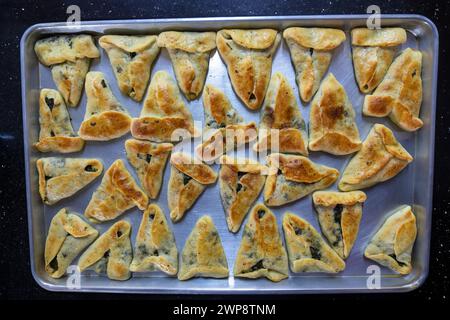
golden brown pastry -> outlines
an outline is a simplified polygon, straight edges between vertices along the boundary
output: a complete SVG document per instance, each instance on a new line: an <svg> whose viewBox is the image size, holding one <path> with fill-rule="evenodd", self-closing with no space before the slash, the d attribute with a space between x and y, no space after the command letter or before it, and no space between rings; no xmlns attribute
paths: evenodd
<svg viewBox="0 0 450 320"><path fill-rule="evenodd" d="M147 208L148 198L144 192L138 186L131 175L126 168L122 160L119 159L114 162L105 173L101 183L97 189L93 194L84 214L91 221L97 223L111 220L117 217L127 210L135 206L142 210Z"/></svg>
<svg viewBox="0 0 450 320"><path fill-rule="evenodd" d="M87 97L87 103L85 116L78 133L84 140L90 140L105 141L120 137L126 134L130 129L131 118L126 110L114 96L106 80L105 75L101 72L92 72L87 73L85 86Z"/></svg>
<svg viewBox="0 0 450 320"><path fill-rule="evenodd" d="M132 255L131 240L130 242L131 225L126 221L122 220L117 222L113 225L94 242L82 255L79 260L78 265L81 271L92 268L98 273L107 273L108 278L114 280L126 280L130 278L131 274L129 269L133 254Z"/></svg>
<svg viewBox="0 0 450 320"><path fill-rule="evenodd" d="M77 256L81 252L98 237L98 231L80 218L77 214L70 212L67 208L63 208L52 218L45 244L45 270L52 278L60 278L66 273L66 269Z"/></svg>
<svg viewBox="0 0 450 320"><path fill-rule="evenodd" d="M190 209L195 202L205 189L206 185L214 183L217 179L217 175L212 168L207 165L202 163L188 155L183 153L178 152L171 155L171 174L168 187L168 204L172 221L176 222L180 220L188 209Z"/></svg>
<svg viewBox="0 0 450 320"><path fill-rule="evenodd" d="M322 231L331 246L342 259L346 259L349 255L357 237L362 214L363 204L367 198L365 193L361 191L344 192L318 191L313 194L313 201Z"/></svg>
<svg viewBox="0 0 450 320"><path fill-rule="evenodd" d="M163 212L157 204L152 204L144 211L138 232L134 249L134 256L130 267L130 271L135 272L143 272L160 270L170 275L176 275L178 268L178 253L173 234L168 225Z"/></svg>
<svg viewBox="0 0 450 320"><path fill-rule="evenodd" d="M345 33L341 30L329 28L309 28L291 27L283 31L283 36L289 48L292 62L295 68L297 85L298 85L301 99L306 102L310 101L318 89L322 78L328 69L331 61L334 49L344 42L346 38Z"/></svg>
<svg viewBox="0 0 450 320"><path fill-rule="evenodd" d="M355 120L355 113L343 86L338 82L332 73L329 73L322 83L318 92L313 99L312 106L310 113L310 132L309 149L312 151L322 151L337 155L346 155L358 151L361 147L361 142L358 129Z"/></svg>
<svg viewBox="0 0 450 320"><path fill-rule="evenodd" d="M377 87L384 77L393 60L397 46L407 41L406 31L402 28L386 28L378 29L356 28L351 31L353 64L356 78L360 91L367 94Z"/></svg>
<svg viewBox="0 0 450 320"><path fill-rule="evenodd" d="M144 141L132 139L128 139L125 143L125 148L128 160L135 169L141 184L144 190L150 199L155 199L158 195L161 187L165 167L171 151L173 147L173 145L169 143L160 143L160 144Z"/></svg>
<svg viewBox="0 0 450 320"><path fill-rule="evenodd" d="M80 151L84 146L84 140L79 137L75 136L71 123L70 117L63 99L61 95L58 91L51 89L42 89L40 93L39 106L39 120L40 126L39 141L33 145L39 152L53 152L68 153Z"/></svg>
<svg viewBox="0 0 450 320"><path fill-rule="evenodd" d="M385 181L394 177L410 163L414 158L406 151L396 139L392 131L383 125L379 124L375 124L369 133L361 148L350 161L344 171L338 186L341 191L349 191L367 188L381 182Z"/></svg>
<svg viewBox="0 0 450 320"><path fill-rule="evenodd" d="M252 210L248 221L243 232L242 241L235 261L234 272L235 277L250 278L256 278L265 277L270 280L276 282L280 281L288 277L288 258L280 237L275 216L269 209L262 204L257 204Z"/></svg>
<svg viewBox="0 0 450 320"><path fill-rule="evenodd" d="M315 191L326 188L335 182L339 175L339 171L333 168L318 164L313 162L307 158L302 156L288 155L277 153L273 153L267 157L267 164L271 169L266 181L264 189L264 201L267 206L278 206L298 200Z"/></svg>
<svg viewBox="0 0 450 320"><path fill-rule="evenodd" d="M345 269L345 263L333 249L331 249L314 227L305 220L289 212L283 216L283 227L290 264L292 272L314 272L337 273Z"/></svg>
<svg viewBox="0 0 450 320"><path fill-rule="evenodd" d="M182 252L180 269L178 275L178 280L187 280L194 277L227 278L229 273L227 261L220 237L214 224L210 216L205 215L198 220L194 228L191 232L186 242Z"/></svg>
<svg viewBox="0 0 450 320"><path fill-rule="evenodd" d="M422 81L421 76L422 60L422 56L421 52L407 48L401 55L396 58L389 68L386 75L383 80L372 95L365 96L363 108L363 114L368 116L383 117L387 116L402 129L408 131L415 131L419 129L423 126L423 122L419 117L420 109L422 101Z"/></svg>
<svg viewBox="0 0 450 320"><path fill-rule="evenodd" d="M411 210L411 206L405 206L392 214L384 223L371 240L364 253L364 256L381 264L403 275L409 274L412 270L411 256L417 233L416 220L415 216Z"/></svg>
<svg viewBox="0 0 450 320"><path fill-rule="evenodd" d="M99 44L107 53L121 92L136 101L141 101L145 92L149 79L152 65L159 53L159 48L157 44L157 36L148 35L142 36L106 35L99 38Z"/></svg>
<svg viewBox="0 0 450 320"><path fill-rule="evenodd" d="M139 118L134 118L131 124L131 132L134 138L149 140L157 142L162 142L179 141L181 136L188 134L192 136L196 137L200 134L194 126L193 119L189 109L185 106L178 88L175 82L167 72L163 71L158 71L152 78L144 104Z"/></svg>
<svg viewBox="0 0 450 320"><path fill-rule="evenodd" d="M215 42L216 32L185 32L169 31L160 33L158 37L158 47L165 47L168 51L179 86L186 98L190 100L196 99L202 91L208 70L210 55L211 52L216 46Z"/></svg>
<svg viewBox="0 0 450 320"><path fill-rule="evenodd" d="M70 197L90 183L102 173L103 169L103 165L99 160L95 159L67 158L51 157L43 158L37 160L36 164L38 172L39 182L39 192L42 199L45 204L50 205L54 204L62 199Z"/></svg>
<svg viewBox="0 0 450 320"><path fill-rule="evenodd" d="M216 42L218 50L224 61L227 66L229 76L233 87L236 93L246 106L253 110L259 109L262 103L269 83L271 72L273 56L279 44L281 37L276 30L270 29L257 29L253 30L231 29L224 29L217 32Z"/></svg>

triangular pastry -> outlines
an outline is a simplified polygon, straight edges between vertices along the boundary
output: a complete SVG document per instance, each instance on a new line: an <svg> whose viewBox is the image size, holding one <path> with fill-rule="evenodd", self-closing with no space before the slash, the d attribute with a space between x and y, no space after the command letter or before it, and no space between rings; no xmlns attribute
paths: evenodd
<svg viewBox="0 0 450 320"><path fill-rule="evenodd" d="M284 30L283 35L289 48L291 59L295 69L297 86L298 84L301 99L306 102L310 101L318 89L322 78L330 65L334 49L344 42L346 38L345 34L342 30L329 28L307 28L294 27Z"/></svg>
<svg viewBox="0 0 450 320"><path fill-rule="evenodd" d="M285 236L285 240L289 257L291 270L294 272L314 272L337 273L345 269L345 263L333 249L331 249L314 227L305 220L289 212L283 216L283 228Z"/></svg>
<svg viewBox="0 0 450 320"><path fill-rule="evenodd" d="M381 264L401 274L409 274L412 270L412 252L417 233L416 218L412 211L410 206L405 206L397 211L388 218L374 236L365 250L364 256Z"/></svg>
<svg viewBox="0 0 450 320"><path fill-rule="evenodd" d="M201 277L224 278L228 277L229 273L227 259L221 241L220 237L214 224L210 216L205 215L198 220L194 228L191 232L182 251L180 269L178 275L178 280L187 280L194 277Z"/></svg>
<svg viewBox="0 0 450 320"><path fill-rule="evenodd" d="M268 165L271 169L266 181L264 189L264 201L267 206L278 206L298 200L315 191L326 188L335 182L339 175L339 171L333 168L315 163L303 156L287 155L277 153L273 153L267 157L267 161Z"/></svg>
<svg viewBox="0 0 450 320"><path fill-rule="evenodd" d="M98 237L98 231L80 218L77 214L70 212L67 208L63 208L52 218L45 244L45 270L52 278L60 278L66 273L66 269L77 256L81 252Z"/></svg>
<svg viewBox="0 0 450 320"><path fill-rule="evenodd" d="M402 28L384 28L378 29L356 28L351 31L353 64L357 83L361 92L368 94L380 84L393 60L397 46L407 41L406 31Z"/></svg>
<svg viewBox="0 0 450 320"><path fill-rule="evenodd" d="M126 134L130 129L131 118L128 112L118 101L113 94L102 72L92 72L87 73L85 86L87 97L86 113L78 133L84 140L90 140L105 141L120 137Z"/></svg>
<svg viewBox="0 0 450 320"><path fill-rule="evenodd" d="M216 36L216 32L186 32L168 31L159 34L157 43L159 47L165 47L168 51L179 86L186 98L190 100L196 99L200 94L203 88L208 70L210 55L211 51L216 48L215 40Z"/></svg>
<svg viewBox="0 0 450 320"><path fill-rule="evenodd" d="M271 73L273 56L279 44L281 37L276 30L270 29L257 29L253 30L231 29L222 29L217 34L216 41L218 50L224 61L227 66L229 76L233 87L236 93L246 106L253 110L259 109L263 101L269 82Z"/></svg>
<svg viewBox="0 0 450 320"><path fill-rule="evenodd" d="M363 114L367 116L380 117L388 117L402 129L408 131L415 131L419 129L423 126L423 122L419 117L420 109L422 102L422 81L421 77L422 59L422 55L420 51L414 50L407 48L394 61L389 68L386 75L383 80L371 96L366 94L363 107Z"/></svg>
<svg viewBox="0 0 450 320"><path fill-rule="evenodd" d="M147 207L148 199L147 195L140 189L129 172L126 168L122 160L118 159L112 164L105 173L100 185L93 194L84 214L90 221L98 223L114 219L127 210L136 206L143 211Z"/></svg>
<svg viewBox="0 0 450 320"><path fill-rule="evenodd" d="M70 117L63 99L61 95L58 91L51 89L42 89L40 93L39 106L39 120L40 126L39 141L33 145L39 152L53 152L68 153L80 151L84 145L84 140L76 136L71 125Z"/></svg>
<svg viewBox="0 0 450 320"><path fill-rule="evenodd" d="M204 161L211 161L217 159L228 151L238 148L256 139L257 137L257 130L255 122L244 123L242 118L232 106L229 100L223 92L209 83L204 90L203 97L203 101L205 120L204 130L205 136L209 136L196 149L197 156Z"/></svg>
<svg viewBox="0 0 450 320"><path fill-rule="evenodd" d="M337 155L346 155L358 151L361 147L361 142L358 129L355 120L355 113L343 86L338 82L331 72L322 82L318 92L313 99L310 114L310 132L309 149L312 151L322 151Z"/></svg>
<svg viewBox="0 0 450 320"><path fill-rule="evenodd" d="M251 211L250 216L243 232L242 241L235 261L234 272L235 277L250 278L256 278L265 277L270 280L276 282L280 281L288 277L288 258L279 233L275 215L266 207L261 204L257 204Z"/></svg>
<svg viewBox="0 0 450 320"><path fill-rule="evenodd" d="M103 165L99 160L95 159L68 158L52 157L47 158L42 158L37 160L36 164L38 172L39 182L39 192L44 203L48 205L54 204L62 199L67 198L71 196L89 184L103 172Z"/></svg>
<svg viewBox="0 0 450 320"><path fill-rule="evenodd" d="M413 161L413 157L408 153L396 139L392 131L383 125L379 124L375 124L370 131L360 150L354 156L350 161L344 171L338 186L341 191L349 191L367 188L376 184L390 179L397 175L402 170L411 162Z"/></svg>
<svg viewBox="0 0 450 320"><path fill-rule="evenodd" d="M129 269L133 272L162 271L170 275L176 275L178 268L178 253L173 234L168 225L163 212L160 207L155 204L152 204L144 211L139 229L137 233L133 259Z"/></svg>
<svg viewBox="0 0 450 320"><path fill-rule="evenodd" d="M268 169L267 167L248 159L234 159L230 157L224 156L220 159L221 167L219 174L219 179L220 193L223 207L225 211L228 228L231 232L237 232L239 229L246 215L261 192L266 179L265 175Z"/></svg>
<svg viewBox="0 0 450 320"><path fill-rule="evenodd" d="M292 89L284 75L278 72L272 76L262 108L261 119L259 130L259 139L258 144L254 145L254 151L276 150L280 152L293 153L299 153L304 155L308 155L307 144L308 139L307 135L305 122L300 111Z"/></svg>
<svg viewBox="0 0 450 320"><path fill-rule="evenodd" d="M217 175L212 168L205 164L201 163L188 155L178 152L171 155L171 173L168 188L168 204L172 221L176 222L180 220L188 209L192 207L192 206L205 189L206 186L215 182L217 178Z"/></svg>
<svg viewBox="0 0 450 320"><path fill-rule="evenodd" d="M161 187L165 167L171 151L173 147L173 145L169 143L161 143L159 144L140 140L130 139L125 141L125 148L127 155L129 161L136 171L142 187L150 199L155 199L158 195Z"/></svg>
<svg viewBox="0 0 450 320"><path fill-rule="evenodd" d="M313 200L314 206L317 212L318 219L323 233L327 239L331 246L342 259L346 259L349 255L357 237L362 214L363 204L367 198L365 193L360 191L344 192L318 191L313 194Z"/></svg>
<svg viewBox="0 0 450 320"><path fill-rule="evenodd" d="M197 137L199 133L195 127L191 113L184 103L178 88L175 82L167 72L163 71L158 71L152 78L144 104L139 118L134 118L131 125L131 132L134 138L149 140L157 142L163 142L178 141L188 133L191 137Z"/></svg>
<svg viewBox="0 0 450 320"><path fill-rule="evenodd" d="M126 280L130 278L131 274L129 269L133 256L130 238L131 226L127 221L122 220L115 223L94 242L82 255L79 260L78 265L81 271L91 268L100 274L106 272L109 279L116 280Z"/></svg>
<svg viewBox="0 0 450 320"><path fill-rule="evenodd" d="M148 35L142 36L106 35L99 38L99 44L107 53L121 92L136 101L141 101L144 95L150 77L150 73L152 65L159 53L159 48L157 45L157 36Z"/></svg>

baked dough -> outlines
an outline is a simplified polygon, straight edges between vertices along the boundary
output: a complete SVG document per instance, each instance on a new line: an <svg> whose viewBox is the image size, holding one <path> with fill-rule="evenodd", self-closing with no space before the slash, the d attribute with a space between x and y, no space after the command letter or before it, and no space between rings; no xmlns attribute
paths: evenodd
<svg viewBox="0 0 450 320"><path fill-rule="evenodd" d="M342 259L346 259L349 255L357 237L362 214L363 204L367 198L365 193L361 191L354 191L345 193L328 191L318 191L313 194L313 200L314 206L317 212L318 219L323 233L334 250Z"/></svg>
<svg viewBox="0 0 450 320"><path fill-rule="evenodd" d="M132 258L132 250L130 238L131 226L127 221L122 220L115 223L92 244L82 255L79 260L78 265L81 271L92 268L99 274L106 272L109 279L116 280L126 280L130 278L131 274L129 269Z"/></svg>
<svg viewBox="0 0 450 320"><path fill-rule="evenodd" d="M365 93L369 93L378 86L384 77L388 69L392 62L398 45L405 43L407 39L406 32L403 28L386 28L378 29L356 28L351 31L353 64L357 83L361 92Z"/></svg>
<svg viewBox="0 0 450 320"><path fill-rule="evenodd" d="M152 204L144 211L139 229L136 237L136 241L134 249L134 256L129 269L133 272L143 272L160 270L170 275L176 275L178 268L178 253L173 234L167 223L164 214L159 206L155 204Z"/></svg>
<svg viewBox="0 0 450 320"><path fill-rule="evenodd" d="M84 146L84 141L80 137L76 137L71 124L70 117L63 99L61 95L58 91L51 89L42 89L40 93L39 106L39 120L40 126L39 141L33 145L39 152L53 152L68 153L80 151Z"/></svg>
<svg viewBox="0 0 450 320"><path fill-rule="evenodd" d="M307 145L308 141L305 122L301 114L292 89L284 75L278 72L272 76L263 105L259 133L259 143L254 145L254 151L259 151L276 150L280 152L297 153L308 155Z"/></svg>
<svg viewBox="0 0 450 320"><path fill-rule="evenodd" d="M396 139L392 131L383 125L379 124L375 124L369 133L361 148L350 161L344 171L338 186L341 191L349 191L367 188L381 182L385 181L394 177L410 163L414 158L408 153Z"/></svg>
<svg viewBox="0 0 450 320"><path fill-rule="evenodd" d="M312 107L310 113L310 132L309 149L312 151L322 151L337 155L346 155L358 151L361 147L361 142L358 129L355 120L355 113L343 86L338 82L332 73L329 73L327 77L323 80L319 90L312 102Z"/></svg>
<svg viewBox="0 0 450 320"><path fill-rule="evenodd" d="M130 129L131 118L128 112L119 102L114 96L106 80L105 75L101 72L92 72L87 73L85 86L87 97L87 103L85 116L78 133L84 140L90 140L105 141L120 137L126 134Z"/></svg>
<svg viewBox="0 0 450 320"><path fill-rule="evenodd" d="M198 220L194 228L191 232L182 251L180 269L178 275L178 280L186 280L195 277L227 278L229 273L227 261L220 237L214 224L210 216L205 215Z"/></svg>
<svg viewBox="0 0 450 320"><path fill-rule="evenodd" d="M99 38L99 44L107 53L121 92L136 101L141 101L144 95L150 77L150 73L152 65L159 53L159 48L157 44L157 36L148 35L142 36L106 35Z"/></svg>
<svg viewBox="0 0 450 320"><path fill-rule="evenodd" d="M217 34L216 41L218 50L224 61L227 66L229 76L233 87L236 93L246 106L253 110L259 109L263 101L269 83L271 72L273 56L279 44L281 37L276 30L270 29L257 29L253 30L231 29L222 29Z"/></svg>
<svg viewBox="0 0 450 320"><path fill-rule="evenodd" d="M131 132L134 138L149 140L157 142L162 142L179 141L181 137L188 135L195 137L199 136L199 132L194 126L193 119L189 109L185 106L178 88L175 82L167 72L163 71L158 71L152 78L144 104L139 118L134 118L131 125Z"/></svg>
<svg viewBox="0 0 450 320"><path fill-rule="evenodd" d="M132 139L128 139L125 143L125 148L128 160L135 169L137 173L141 185L150 199L154 199L158 196L161 186L165 167L171 151L173 147L173 145L169 143L160 143L160 144L144 141Z"/></svg>
<svg viewBox="0 0 450 320"><path fill-rule="evenodd" d="M416 220L415 216L412 211L410 206L405 206L394 213L387 219L371 240L364 253L365 257L375 261L403 275L409 274L412 270L411 256L417 233Z"/></svg>
<svg viewBox="0 0 450 320"><path fill-rule="evenodd" d="M168 204L172 221L177 222L183 217L185 213L195 202L205 189L206 185L212 184L217 180L217 175L212 168L205 164L201 163L190 156L183 153L178 152L171 155L171 174L168 187Z"/></svg>
<svg viewBox="0 0 450 320"><path fill-rule="evenodd" d="M283 36L289 48L292 62L296 73L296 79L299 89L301 99L306 102L310 101L318 89L322 78L328 69L333 55L333 50L346 40L345 33L341 30L329 28L308 28L292 27L283 31Z"/></svg>
<svg viewBox="0 0 450 320"><path fill-rule="evenodd" d="M422 81L421 76L422 60L422 56L421 52L408 48L396 58L389 68L386 75L383 80L372 95L365 96L363 108L363 114L368 116L379 117L388 117L402 129L408 131L415 131L419 129L423 126L423 122L419 117L420 109L422 101Z"/></svg>
<svg viewBox="0 0 450 320"><path fill-rule="evenodd" d="M285 240L289 257L290 267L293 272L314 272L337 273L345 269L345 263L333 249L331 249L312 225L305 220L289 212L283 216L283 228L285 236Z"/></svg>
<svg viewBox="0 0 450 320"><path fill-rule="evenodd" d="M252 210L248 221L243 232L242 241L236 259L234 270L235 277L250 278L256 278L265 277L270 280L276 282L280 281L288 277L288 258L279 233L275 215L266 207L262 204L257 204Z"/></svg>
<svg viewBox="0 0 450 320"><path fill-rule="evenodd" d="M45 204L50 205L54 204L62 199L70 197L90 183L102 173L103 169L103 165L99 160L95 159L67 158L55 157L42 158L37 160L36 164L38 172L39 182L39 192L42 199Z"/></svg>
<svg viewBox="0 0 450 320"><path fill-rule="evenodd" d="M84 214L91 221L97 223L111 220L117 217L127 210L135 206L142 210L147 208L148 198L144 192L138 186L131 175L126 168L122 160L119 159L114 162L105 173L101 183L97 189L93 194Z"/></svg>
<svg viewBox="0 0 450 320"><path fill-rule="evenodd" d="M60 278L65 274L67 268L78 255L82 251L97 238L99 232L80 218L77 214L70 212L67 208L63 208L52 218L45 244L45 271L53 278Z"/></svg>
<svg viewBox="0 0 450 320"><path fill-rule="evenodd" d="M165 47L168 51L179 86L186 98L190 100L196 99L200 94L203 88L208 70L210 55L211 51L216 48L215 40L216 32L185 32L169 31L160 33L158 37L158 47Z"/></svg>
<svg viewBox="0 0 450 320"><path fill-rule="evenodd" d="M268 166L271 168L264 187L264 201L267 206L280 206L298 200L315 191L326 188L335 182L339 175L339 171L333 168L314 163L306 157L293 155L286 155L278 153L273 153L267 157Z"/></svg>

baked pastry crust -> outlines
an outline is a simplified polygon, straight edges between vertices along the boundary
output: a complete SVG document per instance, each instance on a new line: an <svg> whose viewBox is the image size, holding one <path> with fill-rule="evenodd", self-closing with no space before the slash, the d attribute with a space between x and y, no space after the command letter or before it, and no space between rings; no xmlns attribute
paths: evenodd
<svg viewBox="0 0 450 320"><path fill-rule="evenodd" d="M293 272L314 272L337 273L345 269L345 263L333 249L331 249L312 225L305 220L289 212L283 216L283 227L288 254L289 255L290 267Z"/></svg>
<svg viewBox="0 0 450 320"><path fill-rule="evenodd" d="M42 89L40 93L39 106L39 120L40 126L39 141L33 145L39 152L53 152L68 153L80 151L84 146L84 140L79 137L76 137L71 124L70 117L63 99L61 95L58 91L51 89Z"/></svg>
<svg viewBox="0 0 450 320"><path fill-rule="evenodd" d="M45 271L53 278L61 278L66 272L67 268L78 255L82 251L98 237L98 231L80 218L77 214L70 212L67 208L63 208L52 218L45 244Z"/></svg>
<svg viewBox="0 0 450 320"><path fill-rule="evenodd" d="M361 147L361 142L358 129L355 120L355 113L343 86L338 82L332 73L329 73L327 77L323 80L318 92L313 99L312 106L310 113L310 132L309 149L312 151L322 151L330 153L334 155L346 155L358 151Z"/></svg>
<svg viewBox="0 0 450 320"><path fill-rule="evenodd" d="M272 76L262 108L258 143L253 147L256 152L264 151L275 149L281 152L294 153L299 153L303 155L308 155L307 144L308 139L307 135L305 122L301 114L292 89L284 75L278 71Z"/></svg>
<svg viewBox="0 0 450 320"><path fill-rule="evenodd" d="M170 275L176 275L178 268L178 253L173 234L166 221L164 213L157 204L152 204L144 211L139 229L137 233L133 259L130 267L130 271L135 272L143 272L160 270Z"/></svg>
<svg viewBox="0 0 450 320"><path fill-rule="evenodd" d="M147 195L142 191L136 183L131 175L126 168L122 160L118 159L108 168L104 175L101 183L97 189L93 194L84 214L91 221L97 223L111 220L117 217L127 210L135 206L142 210L147 207L148 199Z"/></svg>
<svg viewBox="0 0 450 320"><path fill-rule="evenodd" d="M408 153L396 139L392 131L383 125L379 124L375 124L369 133L361 148L350 161L344 171L338 186L341 191L349 191L367 188L381 182L385 181L394 177L410 163L414 158Z"/></svg>
<svg viewBox="0 0 450 320"><path fill-rule="evenodd" d="M244 230L240 247L236 259L234 270L235 277L250 278L256 278L265 277L270 280L276 282L280 281L288 277L288 258L279 233L275 215L266 207L262 204L257 204L252 210L249 218Z"/></svg>
<svg viewBox="0 0 450 320"><path fill-rule="evenodd" d="M310 101L318 89L322 78L328 69L332 58L333 50L346 40L345 33L341 30L329 28L309 28L293 27L284 30L283 35L289 48L292 62L296 72L296 79L301 99L306 102Z"/></svg>
<svg viewBox="0 0 450 320"><path fill-rule="evenodd" d="M339 175L339 171L333 168L314 163L306 157L293 155L288 155L277 153L273 153L267 157L268 166L271 168L264 187L264 201L267 206L278 206L298 200L315 191L326 188L335 182Z"/></svg>
<svg viewBox="0 0 450 320"><path fill-rule="evenodd" d="M273 56L279 44L281 37L276 30L270 29L256 29L252 30L232 29L224 29L217 32L216 42L218 50L224 61L227 66L229 76L233 87L236 93L246 106L253 110L259 109L262 103L269 83L271 72Z"/></svg>
<svg viewBox="0 0 450 320"><path fill-rule="evenodd" d="M132 259L132 250L130 238L131 226L127 221L122 220L115 223L92 244L82 255L79 260L78 265L81 271L91 268L93 268L98 274L106 272L109 279L116 280L128 280L132 274L129 269Z"/></svg>
<svg viewBox="0 0 450 320"><path fill-rule="evenodd" d="M121 92L136 101L141 101L143 97L150 77L150 73L152 65L159 53L159 48L157 44L157 36L152 35L138 36L110 35L106 35L99 38L99 44L107 53Z"/></svg>
<svg viewBox="0 0 450 320"><path fill-rule="evenodd" d="M205 215L198 220L194 228L191 232L182 251L180 269L178 275L178 280L186 280L195 277L227 278L229 273L227 260L224 251L219 234L210 216Z"/></svg>
<svg viewBox="0 0 450 320"><path fill-rule="evenodd" d="M366 94L363 107L363 114L368 116L381 117L389 116L390 119L402 129L408 131L415 131L419 129L423 126L423 122L419 117L420 109L422 101L422 81L421 76L422 60L422 56L421 52L407 48L394 61L389 68L386 75L383 80L371 96Z"/></svg>
<svg viewBox="0 0 450 320"><path fill-rule="evenodd" d="M409 274L412 270L411 256L417 233L416 220L415 216L412 211L410 206L405 206L388 217L384 223L371 240L364 253L365 257L375 261L403 275Z"/></svg>
<svg viewBox="0 0 450 320"><path fill-rule="evenodd" d="M103 169L103 165L99 160L95 159L65 158L55 157L42 158L37 160L36 164L38 172L39 182L39 192L42 199L45 204L50 205L54 204L62 199L70 197L90 183L102 173Z"/></svg>
<svg viewBox="0 0 450 320"><path fill-rule="evenodd" d="M85 87L87 96L87 103L85 116L78 133L84 140L90 140L105 141L120 137L126 134L130 129L131 118L126 110L114 96L103 73L90 71L87 75Z"/></svg>
<svg viewBox="0 0 450 320"><path fill-rule="evenodd" d="M362 214L363 204L367 198L365 193L361 191L354 191L345 193L328 191L318 191L313 194L313 201L321 228L330 245L334 250L342 259L346 259L350 254L352 248L357 237Z"/></svg>
<svg viewBox="0 0 450 320"><path fill-rule="evenodd" d="M168 51L172 63L179 87L187 99L192 100L197 98L200 94L203 88L208 70L210 55L211 51L216 48L215 40L216 36L216 32L185 32L170 31L160 33L158 37L158 47L165 47Z"/></svg>

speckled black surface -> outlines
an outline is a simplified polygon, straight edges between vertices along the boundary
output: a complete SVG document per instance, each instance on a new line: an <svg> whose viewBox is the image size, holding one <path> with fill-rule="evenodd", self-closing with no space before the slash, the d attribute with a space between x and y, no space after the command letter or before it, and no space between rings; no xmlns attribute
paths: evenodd
<svg viewBox="0 0 450 320"><path fill-rule="evenodd" d="M448 55L450 1L433 1L429 0L411 1L351 1L295 0L245 1L241 0L171 1L131 0L109 1L48 1L0 0L0 180L0 263L1 267L0 280L0 299L72 299L77 298L122 299L136 297L129 295L51 293L42 289L33 281L30 270L25 198L20 85L19 43L22 33L30 26L37 23L63 21L67 20L66 9L72 3L80 6L82 20L126 19L223 16L286 15L301 14L360 14L365 13L367 6L373 4L379 5L383 13L405 13L426 15L437 25L440 35L440 51L436 133L436 152L432 241L431 246L430 275L424 285L417 290L404 294L386 294L302 297L302 299L367 300L396 300L400 299L442 301L448 300L450 282L448 278L448 270L450 258L450 149L449 141L450 131L449 85L449 60ZM138 298L149 298L148 294Z"/></svg>

